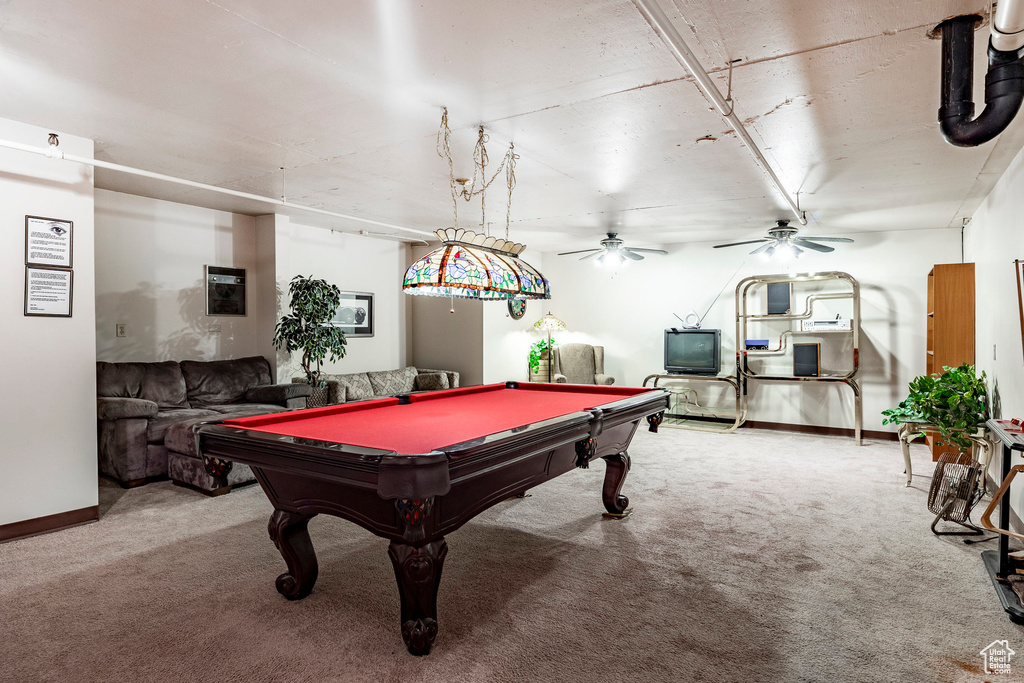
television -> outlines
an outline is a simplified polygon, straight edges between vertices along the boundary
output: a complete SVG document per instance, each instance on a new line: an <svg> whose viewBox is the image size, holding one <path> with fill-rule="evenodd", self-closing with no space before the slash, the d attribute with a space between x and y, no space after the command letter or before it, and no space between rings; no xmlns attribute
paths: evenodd
<svg viewBox="0 0 1024 683"><path fill-rule="evenodd" d="M720 329L677 329L673 328L665 330L665 371L670 374L685 374L715 376L719 374L721 367Z"/></svg>

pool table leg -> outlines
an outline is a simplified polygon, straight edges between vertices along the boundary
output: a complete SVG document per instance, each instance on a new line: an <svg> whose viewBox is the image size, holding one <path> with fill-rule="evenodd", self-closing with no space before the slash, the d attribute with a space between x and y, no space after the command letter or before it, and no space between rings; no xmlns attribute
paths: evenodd
<svg viewBox="0 0 1024 683"><path fill-rule="evenodd" d="M623 451L614 455L602 456L606 463L606 470L602 493L603 501L607 511L614 515L622 515L630 503L627 497L619 494L630 467L630 458L627 452Z"/></svg>
<svg viewBox="0 0 1024 683"><path fill-rule="evenodd" d="M268 526L269 535L285 560L288 571L277 578L276 585L277 591L290 600L298 600L309 595L318 577L318 564L314 549L306 525L313 515L309 516L278 509L273 513Z"/></svg>
<svg viewBox="0 0 1024 683"><path fill-rule="evenodd" d="M442 537L419 547L393 541L389 545L388 553L393 565L400 594L401 606L401 627L403 639L410 653L419 656L428 654L437 634L437 594L444 562L447 552L447 543Z"/></svg>

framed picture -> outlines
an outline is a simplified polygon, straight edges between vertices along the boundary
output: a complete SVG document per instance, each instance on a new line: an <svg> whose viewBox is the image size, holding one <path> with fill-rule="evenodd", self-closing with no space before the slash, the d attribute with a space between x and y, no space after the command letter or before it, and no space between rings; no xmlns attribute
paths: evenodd
<svg viewBox="0 0 1024 683"><path fill-rule="evenodd" d="M72 256L73 221L70 221L26 215L26 265L33 265L69 268L73 267Z"/></svg>
<svg viewBox="0 0 1024 683"><path fill-rule="evenodd" d="M73 271L61 268L26 266L24 316L72 317L73 278Z"/></svg>
<svg viewBox="0 0 1024 683"><path fill-rule="evenodd" d="M213 266L206 265L204 269L204 278L206 285L206 316L246 316L246 286L245 269Z"/></svg>
<svg viewBox="0 0 1024 683"><path fill-rule="evenodd" d="M340 304L331 323L333 326L341 327L346 337L374 337L374 294L363 292L341 292Z"/></svg>

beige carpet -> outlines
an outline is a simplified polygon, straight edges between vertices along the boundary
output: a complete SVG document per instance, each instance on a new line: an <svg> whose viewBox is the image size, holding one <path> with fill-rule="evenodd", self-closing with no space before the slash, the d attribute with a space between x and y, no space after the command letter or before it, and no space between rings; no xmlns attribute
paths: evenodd
<svg viewBox="0 0 1024 683"><path fill-rule="evenodd" d="M656 435L639 431L631 451L634 465L624 489L635 510L626 521L603 521L600 494L603 465L571 473L532 491L532 497L501 503L447 538L450 548L439 595L440 632L431 656L416 659L405 651L398 629L398 595L384 541L341 519L318 517L309 526L320 561L320 578L311 597L289 603L273 589L284 564L265 532L271 508L259 487L248 487L213 500L163 482L127 492L104 483L100 523L0 546L0 681L420 681L974 681L1015 678L982 676L980 650L996 639L1007 639L1020 658L1014 672L1024 676L1024 630L1004 617L979 557L980 547L931 535L925 501L929 478L918 476L912 489L904 489L897 443L876 441L857 449L850 439L745 430L729 436L667 429ZM919 445L914 451L916 472L931 474L927 452Z"/></svg>

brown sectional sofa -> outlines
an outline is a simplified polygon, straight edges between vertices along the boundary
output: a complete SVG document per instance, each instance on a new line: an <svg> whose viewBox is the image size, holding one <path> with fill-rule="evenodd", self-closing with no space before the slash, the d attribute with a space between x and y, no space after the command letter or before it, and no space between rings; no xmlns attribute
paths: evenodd
<svg viewBox="0 0 1024 683"><path fill-rule="evenodd" d="M304 407L311 388L304 384L272 384L269 362L263 356L217 361L180 361L116 363L97 362L97 398L99 470L127 487L169 477L177 483L191 486L209 493L224 493L233 485L255 480L247 467L203 463L196 454L192 430L195 425L206 420L270 413Z"/></svg>

